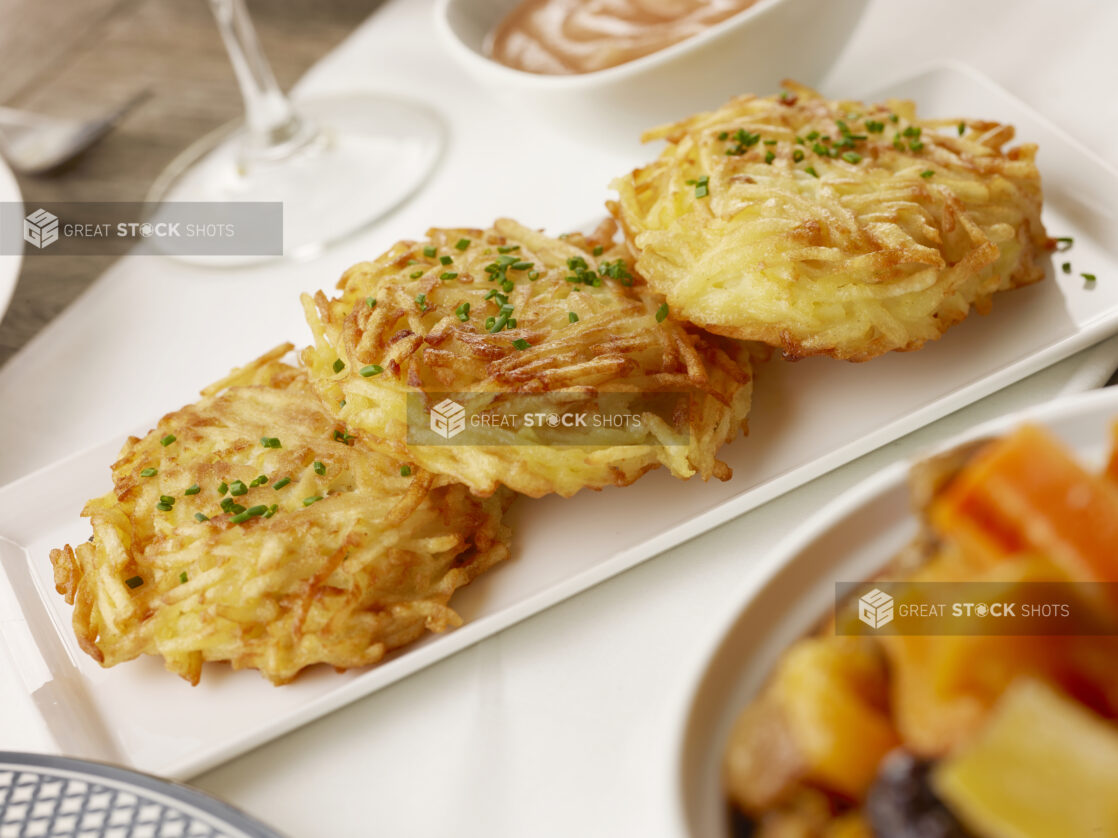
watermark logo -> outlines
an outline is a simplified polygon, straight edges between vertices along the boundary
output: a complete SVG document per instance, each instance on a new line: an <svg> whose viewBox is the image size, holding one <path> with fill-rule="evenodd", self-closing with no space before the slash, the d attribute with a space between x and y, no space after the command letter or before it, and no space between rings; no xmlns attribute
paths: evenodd
<svg viewBox="0 0 1118 838"><path fill-rule="evenodd" d="M281 202L171 202L159 204L136 202L51 202L37 200L31 203L0 201L0 255L52 256L87 255L151 255L222 256L283 255L283 206Z"/></svg>
<svg viewBox="0 0 1118 838"><path fill-rule="evenodd" d="M430 418L430 430L444 439L449 440L465 430L466 424L466 412L464 407L454 400L447 398L437 404L431 409Z"/></svg>
<svg viewBox="0 0 1118 838"><path fill-rule="evenodd" d="M894 619L894 598L877 588L875 588L858 599L858 618L864 623L872 628L876 629L886 625Z"/></svg>
<svg viewBox="0 0 1118 838"><path fill-rule="evenodd" d="M836 633L863 636L877 634L908 636L932 635L1057 636L1118 636L1118 619L1114 618L1114 604L1118 602L1118 582L1042 582L1024 578L959 582L875 580L872 589L865 583L837 582L835 586Z"/></svg>
<svg viewBox="0 0 1118 838"><path fill-rule="evenodd" d="M59 239L59 220L57 216L41 208L23 218L23 240L41 250Z"/></svg>

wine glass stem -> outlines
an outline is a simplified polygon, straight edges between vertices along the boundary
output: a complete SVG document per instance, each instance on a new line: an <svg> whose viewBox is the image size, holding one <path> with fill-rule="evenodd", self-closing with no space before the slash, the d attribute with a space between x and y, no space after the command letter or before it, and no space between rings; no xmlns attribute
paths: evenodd
<svg viewBox="0 0 1118 838"><path fill-rule="evenodd" d="M228 53L244 100L250 144L255 152L274 152L306 133L306 126L280 88L262 48L247 9L243 0L209 0Z"/></svg>

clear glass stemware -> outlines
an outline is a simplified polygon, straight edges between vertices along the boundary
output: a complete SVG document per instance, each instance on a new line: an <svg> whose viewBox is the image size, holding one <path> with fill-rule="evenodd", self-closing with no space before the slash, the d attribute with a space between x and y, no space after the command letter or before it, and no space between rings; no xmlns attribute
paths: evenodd
<svg viewBox="0 0 1118 838"><path fill-rule="evenodd" d="M306 258L383 217L415 192L433 169L444 147L445 131L439 116L419 103L364 92L299 100L297 107L281 92L262 48L243 0L209 0L244 100L245 119L226 126L191 145L160 175L148 196L150 202L191 201L278 201L283 203L284 256ZM241 264L274 257L239 257L219 262Z"/></svg>

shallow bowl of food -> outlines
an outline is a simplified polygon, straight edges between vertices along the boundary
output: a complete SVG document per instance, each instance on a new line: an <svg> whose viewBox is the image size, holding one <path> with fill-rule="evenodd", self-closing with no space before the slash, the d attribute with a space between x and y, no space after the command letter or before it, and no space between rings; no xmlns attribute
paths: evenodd
<svg viewBox="0 0 1118 838"><path fill-rule="evenodd" d="M514 108L518 120L526 116L565 128L588 139L636 141L642 130L724 102L728 97L748 91L773 92L784 77L811 85L819 82L839 55L859 21L868 0L757 0L742 10L678 42L620 64L588 72L541 73L515 69L493 58L491 48L494 34L522 0L436 0L435 23L446 48L476 80ZM644 2L628 6L655 5Z"/></svg>
<svg viewBox="0 0 1118 838"><path fill-rule="evenodd" d="M833 623L838 585L851 584L858 597L875 586L900 555L911 561L911 545L923 528L910 495L911 463L898 462L834 501L774 550L765 563L765 571L740 592L736 612L714 631L680 695L676 712L674 753L667 778L676 834L707 838L778 834L742 819L732 804L727 756L730 741L740 736L743 709L757 707L774 684L792 649L806 639L843 637ZM1118 412L1118 392L1106 390L1068 398L983 424L944 446L937 457L972 457L984 442L1018 433L1022 427L1037 426L1113 492L1116 464L1112 431ZM844 821L805 835L873 835L857 810ZM766 784L778 773L787 751L776 737L767 743ZM1111 765L1118 770L1118 727L1111 716L1095 719L1112 744ZM980 726L962 744L945 750L940 762L925 762L933 767L989 737ZM991 813L978 812L978 826L968 821L963 832L926 833L984 837L993 834L981 820ZM1087 789L1066 795L1081 812L1099 811ZM818 666L797 683L809 693L827 679L827 673ZM1035 689L1017 689L1018 706L1036 699ZM885 711L898 718L897 694L890 694ZM863 755L874 748L869 737L862 737L855 752ZM864 636L877 643L878 631L858 626ZM981 639L1023 643L1020 637L1000 636ZM877 783L885 773L889 757L877 764ZM993 787L1009 788L1011 779L1000 775ZM983 661L983 676L1002 670ZM1090 753L1077 762L1104 765ZM1114 637L1089 637L1090 642L1114 643ZM849 625L846 602L838 625ZM1071 714L1087 717L1086 709L1076 705ZM1058 777L1043 783L1052 786L1066 784ZM912 749L907 738L902 738L901 750ZM873 789L861 804L868 810ZM918 638L922 641L940 641L942 636ZM1083 834L1071 826L1065 835ZM1014 683L1035 684L1026 677ZM969 658L971 675L978 671ZM886 834L926 834L900 831ZM887 655L890 668L897 662Z"/></svg>

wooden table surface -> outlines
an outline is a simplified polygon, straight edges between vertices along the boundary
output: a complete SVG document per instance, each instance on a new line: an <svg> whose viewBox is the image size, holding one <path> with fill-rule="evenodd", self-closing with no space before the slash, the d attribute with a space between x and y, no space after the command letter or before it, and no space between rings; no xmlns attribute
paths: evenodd
<svg viewBox="0 0 1118 838"><path fill-rule="evenodd" d="M25 202L68 201L139 201L169 162L193 141L242 113L242 103L207 0L0 0L0 104L57 116L93 117L147 87L152 95L96 147L51 176L17 176ZM381 0L247 0L260 36L281 85L287 90L315 62L337 44L375 9ZM0 366L110 266L115 256L25 257L13 300L0 325Z"/></svg>

